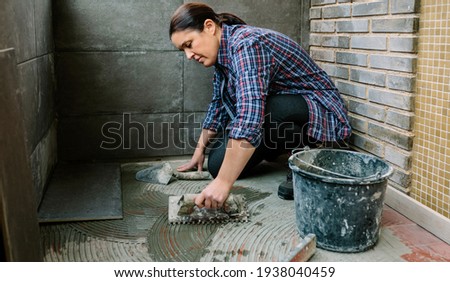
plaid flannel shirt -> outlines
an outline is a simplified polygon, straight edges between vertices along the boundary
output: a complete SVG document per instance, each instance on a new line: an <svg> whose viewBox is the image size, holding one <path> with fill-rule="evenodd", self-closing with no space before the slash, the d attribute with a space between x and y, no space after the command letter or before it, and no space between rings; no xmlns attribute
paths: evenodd
<svg viewBox="0 0 450 282"><path fill-rule="evenodd" d="M300 45L283 34L270 30L244 25L236 25L230 26L223 24L222 29L222 34L213 82L213 95L202 128L217 131L221 128L225 128L230 131L229 137L235 139L247 139L255 148L261 142L263 125L265 113L265 103L267 95L282 95L286 94L303 95L308 105L309 113L308 135L319 141L336 141L345 139L351 135L351 128L347 114L347 110L338 90L325 72L317 65ZM224 104L232 111L233 119L228 113ZM224 80L226 82L223 93L221 87Z"/></svg>

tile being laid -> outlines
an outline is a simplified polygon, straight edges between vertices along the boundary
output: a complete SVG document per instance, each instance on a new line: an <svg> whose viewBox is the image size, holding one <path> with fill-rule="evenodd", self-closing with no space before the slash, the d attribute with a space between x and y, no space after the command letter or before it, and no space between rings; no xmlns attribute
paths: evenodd
<svg viewBox="0 0 450 282"><path fill-rule="evenodd" d="M57 164L38 212L38 217L40 222L64 222L94 220L113 219L119 219L123 218L122 209L122 197L120 168L119 164L66 164Z"/></svg>

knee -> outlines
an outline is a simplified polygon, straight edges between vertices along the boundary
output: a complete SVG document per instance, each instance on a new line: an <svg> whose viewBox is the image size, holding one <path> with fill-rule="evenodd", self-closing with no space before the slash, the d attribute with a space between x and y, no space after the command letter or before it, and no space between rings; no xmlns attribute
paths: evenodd
<svg viewBox="0 0 450 282"><path fill-rule="evenodd" d="M208 170L213 178L216 178L222 165L225 154L225 151L226 145L225 145L221 143L215 143L211 149L208 156L208 166L207 164Z"/></svg>
<svg viewBox="0 0 450 282"><path fill-rule="evenodd" d="M209 172L213 178L216 178L218 174L220 169L221 163L220 163L215 160L214 161L214 157L209 156L208 161L208 170Z"/></svg>

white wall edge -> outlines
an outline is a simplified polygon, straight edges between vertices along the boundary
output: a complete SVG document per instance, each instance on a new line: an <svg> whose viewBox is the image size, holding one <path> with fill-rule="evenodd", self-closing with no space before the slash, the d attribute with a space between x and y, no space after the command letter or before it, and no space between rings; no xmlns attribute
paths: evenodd
<svg viewBox="0 0 450 282"><path fill-rule="evenodd" d="M407 195L388 185L385 198L385 204L397 211L434 235L449 244L450 244L450 219L442 215Z"/></svg>

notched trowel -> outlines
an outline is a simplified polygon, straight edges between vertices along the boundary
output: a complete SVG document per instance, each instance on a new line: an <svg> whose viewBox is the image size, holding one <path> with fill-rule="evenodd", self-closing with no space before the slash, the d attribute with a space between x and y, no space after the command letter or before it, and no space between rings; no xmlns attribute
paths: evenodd
<svg viewBox="0 0 450 282"><path fill-rule="evenodd" d="M168 215L168 220L170 224L203 224L233 222L248 222L248 217L247 204L243 195L238 195L230 194L222 208L212 209L200 208L194 204L195 197L199 194L186 194L179 196L169 196Z"/></svg>

